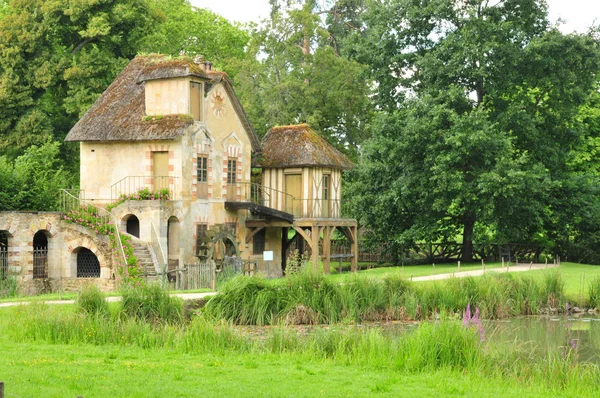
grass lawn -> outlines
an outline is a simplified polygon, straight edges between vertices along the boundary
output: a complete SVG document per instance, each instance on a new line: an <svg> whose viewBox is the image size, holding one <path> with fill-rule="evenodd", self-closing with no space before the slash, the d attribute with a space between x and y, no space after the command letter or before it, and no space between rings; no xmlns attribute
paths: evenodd
<svg viewBox="0 0 600 398"><path fill-rule="evenodd" d="M163 349L144 349L133 347L78 345L53 345L37 343L15 343L0 335L0 380L5 382L5 397L63 397L68 396L99 397L183 397L197 396L218 397L296 397L317 396L330 397L383 396L437 397L441 396L498 397L581 396L567 391L552 392L539 385L525 386L499 379L490 379L448 370L406 374L387 368L371 368L364 366L337 364L329 360L317 360L285 354L249 354L232 353L220 355L202 354L185 354Z"/></svg>
<svg viewBox="0 0 600 398"><path fill-rule="evenodd" d="M554 268L541 270L537 270L515 273L515 276L529 276L539 279L543 279L546 274L559 271L565 283L565 293L569 298L577 299L581 302L581 297L587 297L589 283L593 280L600 277L600 266L563 262L559 268ZM356 272L358 275L376 278L382 278L386 276L400 274L407 278L447 273L458 272L457 264L436 264L434 273L433 265L390 266L374 268ZM348 272L340 274L332 269L332 273L328 277L337 282L345 282L355 274ZM461 271L479 270L482 269L481 262L477 263L461 264ZM502 267L502 263L486 263L486 270Z"/></svg>
<svg viewBox="0 0 600 398"><path fill-rule="evenodd" d="M421 276L458 272L458 267L456 263L448 263L444 264L436 264L434 269L433 264L427 265L393 266L379 267L359 271L358 274L370 277L376 277L380 278L390 275L396 275L401 274L407 278ZM336 281L342 281L350 276L351 272L338 273L337 269L332 266L330 278ZM482 269L482 264L480 262L476 263L461 264L460 272ZM501 263L486 263L486 270L501 267Z"/></svg>

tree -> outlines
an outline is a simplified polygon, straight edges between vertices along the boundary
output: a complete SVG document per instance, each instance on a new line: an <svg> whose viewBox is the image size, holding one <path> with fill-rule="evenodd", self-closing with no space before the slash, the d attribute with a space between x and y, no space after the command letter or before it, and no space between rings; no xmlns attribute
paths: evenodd
<svg viewBox="0 0 600 398"><path fill-rule="evenodd" d="M63 162L59 158L59 143L49 141L40 146L31 146L13 162L9 160L4 156L0 156L0 211L13 210L36 210L43 209L47 211L59 210L60 202L60 189L71 188L74 183L74 178L65 171Z"/></svg>
<svg viewBox="0 0 600 398"><path fill-rule="evenodd" d="M156 26L153 32L145 36L140 44L140 51L151 53L169 54L175 56L184 53L191 56L201 55L215 64L218 69L226 71L233 79L237 73L231 60L240 60L244 58L246 46L249 40L249 34L239 26L210 11L191 6L188 0L153 0L154 11L162 22Z"/></svg>
<svg viewBox="0 0 600 398"><path fill-rule="evenodd" d="M473 255L473 239L483 230L499 241L536 241L552 235L564 218L560 211L573 195L572 190L578 180L570 177L567 166L568 155L580 140L582 131L576 127L576 113L589 94L600 65L598 42L592 35L564 35L548 26L545 2L536 0L503 0L492 3L482 0L455 1L449 0L397 0L386 3L372 1L364 19L366 29L352 38L354 56L364 62L370 62L372 75L377 82L378 94L374 100L385 114L376 136L366 151L357 175L357 183L391 191L387 198L395 200L388 207L397 205L401 228L395 235L396 239L451 238L461 227L463 243L463 260L470 261ZM381 163L384 147L403 154L394 163L390 162L387 176L381 177L369 172L373 163ZM373 228L371 211L357 206L358 215ZM376 217L385 221L386 207L382 204L375 209L383 213ZM382 187L382 178L394 184Z"/></svg>
<svg viewBox="0 0 600 398"><path fill-rule="evenodd" d="M307 122L323 134L329 142L348 153L354 152L357 146L367 136L367 125L371 114L368 96L370 88L363 74L363 66L340 55L331 44L330 35L324 22L320 17L321 10L315 1L274 3L270 19L253 28L247 58L241 68L245 73L237 77L237 87L248 114L259 134L263 134L273 125Z"/></svg>
<svg viewBox="0 0 600 398"><path fill-rule="evenodd" d="M41 145L50 137L61 141L74 123L88 108L122 68L136 53L140 39L149 32L154 21L147 2L135 0L115 0L99 2L80 0L65 2L57 0L11 0L0 22L0 130L1 141L0 151L13 159L33 144Z"/></svg>

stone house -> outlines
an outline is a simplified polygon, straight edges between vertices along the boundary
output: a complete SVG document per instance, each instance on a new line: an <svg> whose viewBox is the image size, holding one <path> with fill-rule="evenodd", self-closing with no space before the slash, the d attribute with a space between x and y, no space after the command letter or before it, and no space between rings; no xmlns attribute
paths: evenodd
<svg viewBox="0 0 600 398"><path fill-rule="evenodd" d="M198 256L207 255L220 259L230 256L242 259L248 267L259 272L265 269L264 251L273 253L273 259L268 264L280 274L285 268L291 230L300 249L306 241L315 263L322 259L328 272L330 239L333 230L337 228L352 242L353 266L356 266L356 220L341 219L341 171L352 167L347 158L327 143L306 125L279 127L271 129L261 144L234 92L231 81L225 73L214 70L211 63L203 60L150 55L135 57L68 134L65 141L79 142L81 159L79 205L111 206L110 214L122 232L131 235L136 245L136 255L147 257L148 267L158 273L198 261ZM0 213L0 270L9 267L36 291L41 289L39 280L69 279L74 289L81 279L98 278L108 282L107 288L114 279L116 263L106 239L87 228L66 223L58 213ZM39 247L46 248L46 273L36 273L33 253ZM262 168L262 183L252 183L252 166ZM79 270L89 263L100 269L89 273ZM40 230L46 238L45 242L38 234Z"/></svg>

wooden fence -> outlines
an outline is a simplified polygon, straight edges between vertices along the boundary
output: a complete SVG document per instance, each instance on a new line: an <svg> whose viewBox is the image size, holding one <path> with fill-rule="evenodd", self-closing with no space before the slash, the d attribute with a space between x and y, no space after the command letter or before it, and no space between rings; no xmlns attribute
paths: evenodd
<svg viewBox="0 0 600 398"><path fill-rule="evenodd" d="M216 279L215 272L216 268L213 260L208 259L195 264L185 264L183 268L178 269L174 271L176 273L175 282L175 290L190 290L206 288L215 290L216 286Z"/></svg>
<svg viewBox="0 0 600 398"><path fill-rule="evenodd" d="M457 243L436 243L424 244L415 244L408 247L398 248L395 254L390 246L385 244L369 247L359 243L359 262L380 263L393 262L395 257L400 263L408 264L415 264L454 262L462 259L463 244ZM537 245L508 243L510 244L500 244L474 245L473 260L499 261L503 258L508 262L522 261L527 262L539 262L539 258L543 249ZM350 253L350 243L346 240L332 241L330 255L336 257Z"/></svg>

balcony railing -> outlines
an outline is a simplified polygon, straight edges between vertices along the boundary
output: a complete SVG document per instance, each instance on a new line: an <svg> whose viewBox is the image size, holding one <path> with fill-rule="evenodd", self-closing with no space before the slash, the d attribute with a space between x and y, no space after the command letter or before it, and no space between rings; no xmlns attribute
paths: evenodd
<svg viewBox="0 0 600 398"><path fill-rule="evenodd" d="M170 200L180 200L180 186L178 177L166 176L128 176L115 183L111 187L111 199L113 202L118 200L123 197L129 197L137 194L141 191L146 190L152 193L160 193L161 191L168 190Z"/></svg>
<svg viewBox="0 0 600 398"><path fill-rule="evenodd" d="M231 201L235 201L250 202L283 211L285 211L285 203L293 201L293 196L271 188L266 188L259 184L247 182L239 182L234 184L227 184L226 200Z"/></svg>
<svg viewBox="0 0 600 398"><path fill-rule="evenodd" d="M243 182L245 183L227 184L226 201L250 202L268 207L291 214L297 218L338 218L342 217L341 201L332 199L327 200L323 199L295 199L292 195L274 189L266 188L259 184Z"/></svg>
<svg viewBox="0 0 600 398"><path fill-rule="evenodd" d="M297 218L342 218L341 205L341 201L336 199L293 199L291 207L289 212Z"/></svg>

